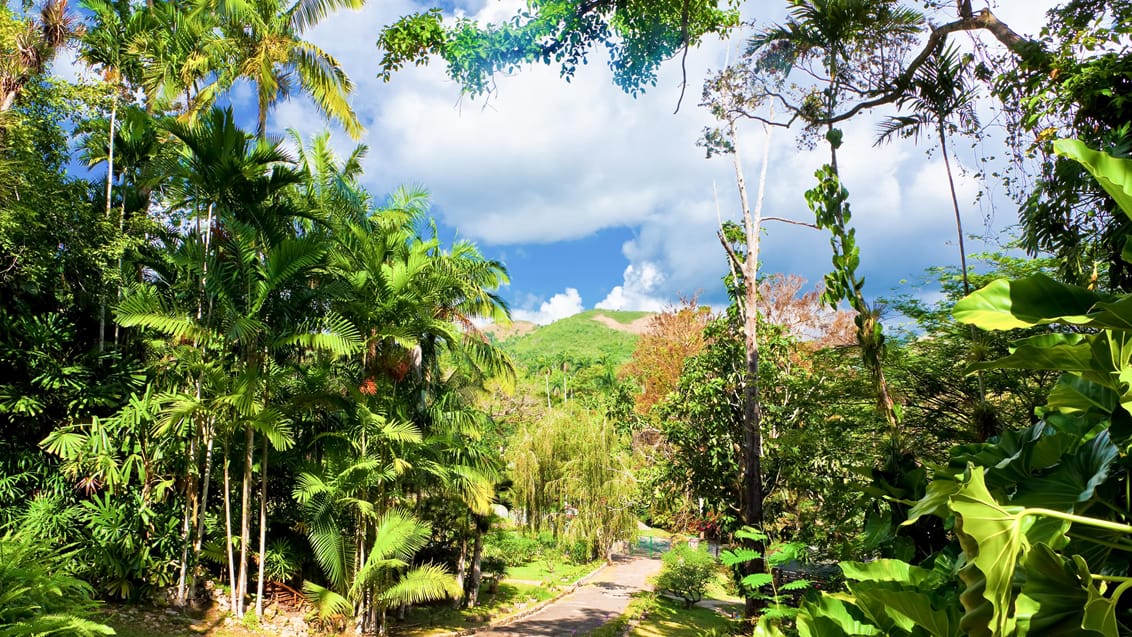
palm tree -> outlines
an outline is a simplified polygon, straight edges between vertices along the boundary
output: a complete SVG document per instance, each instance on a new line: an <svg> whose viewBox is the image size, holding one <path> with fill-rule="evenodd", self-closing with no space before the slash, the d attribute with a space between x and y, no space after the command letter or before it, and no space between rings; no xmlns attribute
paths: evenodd
<svg viewBox="0 0 1132 637"><path fill-rule="evenodd" d="M181 192L189 208L210 210L205 234L190 234L183 240L184 254L174 262L183 278L196 288L195 313L155 307L156 292L140 293L124 301L119 310L121 324L148 327L177 338L189 338L206 348L217 348L220 356L231 363L232 389L221 401L230 407L233 423L244 431L244 470L241 490L240 563L237 568L229 548L229 571L240 576L233 586L233 610L241 616L248 582L248 559L251 543L251 495L256 431L264 438L260 466L259 546L261 556L265 550L267 487L269 448L284 449L292 443L287 407L279 399L279 386L291 363L298 361L303 350L318 350L335 356L353 353L359 346L359 337L345 319L321 311L317 287L309 284L314 268L321 264L327 247L319 235L295 236L295 219L300 213L286 196L299 178L277 146L263 145L235 126L231 110L215 110L198 124L168 123L168 130L187 147L179 171L186 185ZM264 559L260 560L257 615L262 613ZM226 519L230 522L229 489L225 489ZM213 214L217 229L212 230Z"/></svg>
<svg viewBox="0 0 1132 637"><path fill-rule="evenodd" d="M93 67L101 68L104 80L110 88L111 105L107 138L107 171L105 193L105 218L110 219L112 207L112 195L115 172L115 145L117 116L121 95L125 90L127 78L136 76L139 68L136 60L131 53L131 45L137 36L141 22L141 13L135 12L127 0L84 0L83 5L93 13L93 22L81 37L80 58ZM106 303L104 298L100 311L99 328L99 351L103 350L105 337Z"/></svg>
<svg viewBox="0 0 1132 637"><path fill-rule="evenodd" d="M159 110L180 101L180 116L191 123L201 112L207 112L219 95L220 87L218 69L223 68L226 57L230 56L231 41L219 33L219 18L216 13L206 10L203 1L151 0L142 14L142 22L130 49L139 60L141 68L139 83L146 95L147 106L152 110Z"/></svg>
<svg viewBox="0 0 1132 637"><path fill-rule="evenodd" d="M385 613L390 607L431 601L458 596L461 592L453 576L437 565L429 564L414 567L410 565L414 555L427 544L431 533L430 527L407 513L395 509L386 512L376 519L372 541L366 545L367 554L362 566L344 586L328 588L308 581L304 585L304 592L314 607L317 615L324 620L336 616L344 616L365 599L372 601L358 619L358 632L385 635Z"/></svg>
<svg viewBox="0 0 1132 637"><path fill-rule="evenodd" d="M958 49L952 44L941 50L918 69L907 92L897 102L901 108L911 107L912 115L890 117L880 126L877 144L888 142L895 136L918 138L928 130L936 134L946 171L956 225L961 267L961 278L965 297L971 293L961 215L950 160L950 153L947 142L949 133L974 131L978 124L974 108L975 90L968 85ZM977 405L975 410L976 430L980 438L985 439L996 427L993 410L985 399L985 383L981 369L977 374ZM973 324L969 326L972 343L978 343L977 329Z"/></svg>
<svg viewBox="0 0 1132 637"><path fill-rule="evenodd" d="M910 115L890 117L880 126L877 144L889 142L896 136L918 138L929 130L936 135L946 170L956 223L964 294L970 294L963 229L947 144L949 133L972 130L978 125L974 109L975 91L968 85L957 47L950 45L940 51L919 68L907 93L896 102L902 108L909 107L914 112Z"/></svg>
<svg viewBox="0 0 1132 637"><path fill-rule="evenodd" d="M13 41L4 43L3 52L0 56L0 114L9 111L24 88L31 79L43 73L57 51L76 34L76 21L67 9L67 0L46 0L37 19L19 21L6 8L0 11L0 20L11 23L11 30L5 29L5 33L10 35Z"/></svg>
<svg viewBox="0 0 1132 637"><path fill-rule="evenodd" d="M225 79L229 83L243 76L255 84L258 110L258 134L261 139L266 139L268 113L274 105L300 91L309 95L324 116L338 123L353 138L358 139L364 131L347 99L354 86L336 59L317 46L303 39L304 34L336 10L343 8L360 9L365 0L298 0L289 5L283 0L254 0L246 5L246 10L231 14L224 29L235 46L237 57L234 74Z"/></svg>

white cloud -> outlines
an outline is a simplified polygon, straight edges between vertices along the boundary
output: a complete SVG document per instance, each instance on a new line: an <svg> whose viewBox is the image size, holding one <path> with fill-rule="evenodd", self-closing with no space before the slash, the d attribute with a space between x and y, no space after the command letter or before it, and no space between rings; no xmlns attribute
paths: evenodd
<svg viewBox="0 0 1132 637"><path fill-rule="evenodd" d="M603 300L595 305L596 309L641 311L661 311L668 303L665 296L656 296L666 277L655 264L646 261L637 266L630 264L623 273L623 285L615 286Z"/></svg>
<svg viewBox="0 0 1132 637"><path fill-rule="evenodd" d="M726 45L713 41L688 55L688 92L679 113L673 114L682 79L679 63L662 66L657 86L635 100L613 86L601 50L567 84L553 65L536 65L497 79L497 92L487 99L462 98L440 62L401 70L388 85L376 78L375 38L381 27L421 7L408 0L393 0L333 15L310 37L338 58L357 85L353 103L368 132L367 180L375 195L403 182L422 184L431 191L437 214L467 237L489 246L513 246L579 239L606 228L631 227L635 236L621 247L627 263L621 282L599 305L639 306L649 302L718 291L726 263L715 235L718 223L712 185L717 184L723 218L739 218L734 176L729 158L706 161L694 142L712 118L694 102L705 73L724 64ZM865 269L872 282L879 272L899 278L952 255L953 232L945 183L919 149L908 142L873 147L875 116L855 119L844 126L846 143L840 154L843 180L848 187ZM829 156L823 143L813 152L797 148L796 131L776 132L772 141L765 213L811 221L802 193L814 185L813 173ZM828 234L791 226L768 225L763 255L766 270L799 272L816 281L829 266ZM995 11L1019 31L1033 32L1042 13L1029 2L1002 0ZM272 116L275 127L298 126L310 131L310 122L319 120L310 101L296 100L279 107ZM743 126L744 168L753 197L764 137L754 124ZM580 294L575 305L568 290L544 302L515 303L534 317L582 309ZM467 15L478 19L507 19L522 2L467 0ZM646 291L635 277L647 271L659 275ZM748 9L763 14L780 9L746 2ZM339 133L336 146L344 153L351 145ZM869 286L878 294L887 291L874 283Z"/></svg>
<svg viewBox="0 0 1132 637"><path fill-rule="evenodd" d="M537 324L544 325L582 312L584 308L581 296L576 288L566 288L565 291L554 295L548 301L542 302L537 311L529 309L517 309L512 311L512 315L515 320L529 321Z"/></svg>

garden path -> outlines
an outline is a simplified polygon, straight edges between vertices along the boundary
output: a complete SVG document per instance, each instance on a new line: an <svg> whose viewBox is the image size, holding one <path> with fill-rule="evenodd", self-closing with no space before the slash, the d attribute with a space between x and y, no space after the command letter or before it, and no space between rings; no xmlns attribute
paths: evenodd
<svg viewBox="0 0 1132 637"><path fill-rule="evenodd" d="M661 560L642 557L618 557L613 564L600 571L594 578L574 591L536 613L508 625L476 634L485 637L574 637L583 635L618 617L625 611L632 593L651 588L648 580L660 570Z"/></svg>

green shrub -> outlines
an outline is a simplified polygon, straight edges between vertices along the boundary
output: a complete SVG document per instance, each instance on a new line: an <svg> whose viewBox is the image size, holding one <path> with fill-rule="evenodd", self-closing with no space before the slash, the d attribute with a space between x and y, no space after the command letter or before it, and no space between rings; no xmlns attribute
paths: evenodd
<svg viewBox="0 0 1132 637"><path fill-rule="evenodd" d="M507 566L522 566L538 559L543 548L538 539L527 537L519 534L507 532L500 532L488 535L485 542L485 550L498 555L505 561Z"/></svg>
<svg viewBox="0 0 1132 637"><path fill-rule="evenodd" d="M279 538L271 541L266 548L265 577L271 581L287 583L301 572L301 560L291 542L285 538Z"/></svg>
<svg viewBox="0 0 1132 637"><path fill-rule="evenodd" d="M589 562L593 556L593 552L590 543L584 540L576 540L567 547L567 555L570 561L575 564L584 564Z"/></svg>
<svg viewBox="0 0 1132 637"><path fill-rule="evenodd" d="M494 593L497 589L499 583L505 576L509 565L503 555L498 553L496 548L491 550L486 550L481 560L481 572L483 577L489 581L489 590Z"/></svg>
<svg viewBox="0 0 1132 637"><path fill-rule="evenodd" d="M686 545L680 545L667 553L662 558L663 566L655 581L657 589L671 594L684 600L686 607L690 607L703 598L710 583L716 575L717 565L715 560L707 551L694 549Z"/></svg>
<svg viewBox="0 0 1132 637"><path fill-rule="evenodd" d="M97 605L92 598L94 591L90 585L66 572L73 556L17 535L8 534L0 538L0 637L35 637L41 635L56 637L92 637L96 635L113 635L114 631L110 627L91 621L87 617Z"/></svg>

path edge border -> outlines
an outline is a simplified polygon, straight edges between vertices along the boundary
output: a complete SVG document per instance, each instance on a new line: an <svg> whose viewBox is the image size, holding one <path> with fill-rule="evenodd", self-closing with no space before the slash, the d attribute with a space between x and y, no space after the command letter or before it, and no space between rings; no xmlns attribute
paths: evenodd
<svg viewBox="0 0 1132 637"><path fill-rule="evenodd" d="M508 625L537 613L566 596L573 593L578 588L585 585L591 579L603 570L610 566L612 562L605 562L594 570L578 579L553 597L538 603L530 608L521 611L501 618L484 626L433 635L429 637L465 637L476 634L480 631L491 630Z"/></svg>

